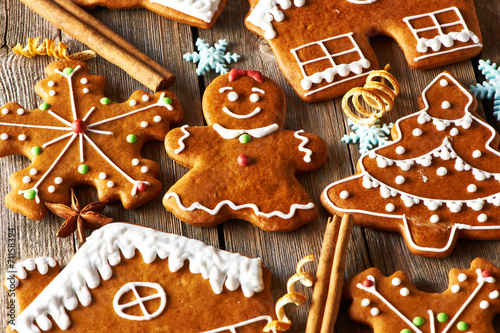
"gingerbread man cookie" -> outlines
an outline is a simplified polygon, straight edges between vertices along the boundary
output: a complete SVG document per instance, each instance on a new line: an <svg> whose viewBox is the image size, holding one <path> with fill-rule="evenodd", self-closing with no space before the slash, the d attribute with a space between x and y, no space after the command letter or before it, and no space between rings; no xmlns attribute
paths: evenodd
<svg viewBox="0 0 500 333"><path fill-rule="evenodd" d="M183 221L193 225L210 226L219 224L229 219L241 219L249 221L266 231L289 231L312 221L318 216L318 212L310 197L296 178L295 174L309 172L321 166L327 158L327 146L320 137L300 131L288 131L283 129L286 115L286 103L283 91L276 83L259 72L234 69L229 73L218 77L208 86L203 98L203 111L208 126L198 127L184 127L170 131L165 142L168 155L180 164L192 169L173 186L164 197L164 206Z"/></svg>
<svg viewBox="0 0 500 333"><path fill-rule="evenodd" d="M32 162L27 168L11 175L9 180L13 190L6 197L5 202L10 209L33 219L43 219L47 210L43 202L49 202L69 204L71 187L82 185L96 186L100 201L121 200L125 209L133 209L154 198L161 190L161 182L156 178L160 169L156 163L141 157L140 152L143 145L150 140L163 140L172 123L179 123L183 117L182 107L173 93L166 91L151 95L138 90L124 103L113 103L104 93L106 82L102 76L90 75L86 64L78 61L56 61L46 68L48 77L37 84L34 91L45 100L36 110L28 110L13 101L0 108L0 156L19 154L28 157Z"/></svg>
<svg viewBox="0 0 500 333"><path fill-rule="evenodd" d="M330 184L323 192L321 198L323 205L332 213L349 213L354 215L354 223L361 226L402 233L409 248L414 254L435 257L449 256L459 237L478 240L500 239L500 153L497 149L500 139L498 133L475 113L478 101L451 74L444 72L436 77L424 90L419 101L421 111L399 119L392 129L393 142L363 155L358 162L359 174Z"/></svg>
<svg viewBox="0 0 500 333"><path fill-rule="evenodd" d="M425 0L411 1L389 0L294 0L292 5L292 0L249 0L251 8L245 22L249 29L262 37L266 38L274 52L281 70L300 98L307 102L319 101L341 96L353 87L363 86L367 75L372 71L379 69L377 58L369 42L371 35L382 34L394 38L402 48L408 63L413 69L424 69L442 66L474 57L482 50L481 34L473 0Z"/></svg>
<svg viewBox="0 0 500 333"><path fill-rule="evenodd" d="M371 268L353 277L345 286L345 294L354 301L349 310L349 316L352 320L366 324L373 327L374 333L457 333L462 332L489 333L495 331L492 324L493 317L500 313L500 269L484 259L477 258L471 263L471 268L466 270L452 269L449 274L449 288L442 293L426 293L416 289L403 272L397 272L388 277L383 276L377 268Z"/></svg>

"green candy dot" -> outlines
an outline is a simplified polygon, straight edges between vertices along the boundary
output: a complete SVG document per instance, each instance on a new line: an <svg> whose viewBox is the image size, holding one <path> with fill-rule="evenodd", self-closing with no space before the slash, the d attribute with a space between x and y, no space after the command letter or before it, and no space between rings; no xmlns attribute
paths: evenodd
<svg viewBox="0 0 500 333"><path fill-rule="evenodd" d="M38 107L42 110L46 110L50 108L50 104L49 104L46 102L45 102Z"/></svg>
<svg viewBox="0 0 500 333"><path fill-rule="evenodd" d="M447 320L448 322L449 316L445 313L439 313L437 316L437 320L442 323L446 322Z"/></svg>
<svg viewBox="0 0 500 333"><path fill-rule="evenodd" d="M26 199L30 200L35 199L36 195L36 191L32 189L30 190L25 191L23 195L24 195L25 199Z"/></svg>
<svg viewBox="0 0 500 333"><path fill-rule="evenodd" d="M89 170L89 166L85 164L82 164L78 166L78 172L82 174L86 174Z"/></svg>
<svg viewBox="0 0 500 333"><path fill-rule="evenodd" d="M406 329L401 330L401 332L399 333L412 333L412 331L411 330L406 328Z"/></svg>
<svg viewBox="0 0 500 333"><path fill-rule="evenodd" d="M425 322L423 318L418 316L413 319L413 324L415 324L417 326L422 326L424 323Z"/></svg>
<svg viewBox="0 0 500 333"><path fill-rule="evenodd" d="M126 139L129 143L133 143L137 142L137 136L133 134L129 134Z"/></svg>
<svg viewBox="0 0 500 333"><path fill-rule="evenodd" d="M70 75L74 70L73 68L69 67L68 67L64 69L63 72L65 75Z"/></svg>
<svg viewBox="0 0 500 333"><path fill-rule="evenodd" d="M163 97L161 100L161 102L166 104L171 105L172 103L172 99L168 97Z"/></svg>
<svg viewBox="0 0 500 333"><path fill-rule="evenodd" d="M42 150L42 148L38 146L36 146L31 149L32 154L37 155L41 154Z"/></svg>
<svg viewBox="0 0 500 333"><path fill-rule="evenodd" d="M104 97L100 99L100 103L104 105L109 105L111 102L109 98L105 97Z"/></svg>
<svg viewBox="0 0 500 333"><path fill-rule="evenodd" d="M251 137L247 134L244 134L239 137L239 141L244 144L249 142L251 141Z"/></svg>
<svg viewBox="0 0 500 333"><path fill-rule="evenodd" d="M466 322L462 321L457 324L457 329L461 331L466 331L469 327L469 326Z"/></svg>

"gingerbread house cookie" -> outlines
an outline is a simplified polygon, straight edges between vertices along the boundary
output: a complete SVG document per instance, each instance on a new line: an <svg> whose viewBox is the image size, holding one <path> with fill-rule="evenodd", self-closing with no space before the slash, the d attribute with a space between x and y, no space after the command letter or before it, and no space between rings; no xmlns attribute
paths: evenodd
<svg viewBox="0 0 500 333"><path fill-rule="evenodd" d="M450 254L458 238L465 238L482 240L500 239L500 153L497 149L500 137L496 131L475 113L478 101L451 74L444 72L436 77L424 90L419 101L421 111L399 119L392 129L393 142L377 148L362 156L359 161L357 174L330 184L322 193L321 200L327 211L340 214L349 213L354 214L354 223L361 226L402 233L409 248L415 254L434 257L443 257Z"/></svg>
<svg viewBox="0 0 500 333"><path fill-rule="evenodd" d="M401 47L410 66L415 69L424 69L437 67L471 58L481 51L481 33L475 11L473 0L449 0L443 1L425 0L411 1L389 0L293 0L250 0L251 9L245 22L250 30L267 39L275 54L281 70L300 98L307 102L311 102L329 99L340 96L353 87L362 86L366 77L371 71L379 68L376 55L369 42L369 37L379 34L387 35L395 39Z"/></svg>
<svg viewBox="0 0 500 333"><path fill-rule="evenodd" d="M191 170L171 187L164 197L163 205L186 223L202 226L213 226L230 219L243 219L267 231L290 231L314 220L318 215L317 207L294 175L318 169L327 159L327 144L319 137L301 130L295 131L284 130L286 103L283 91L276 83L259 72L234 69L229 74L221 75L208 86L203 97L203 111L208 126L194 127L183 126L170 132L165 141L167 152L170 157Z"/></svg>
<svg viewBox="0 0 500 333"><path fill-rule="evenodd" d="M38 332L201 332L261 332L265 325L275 319L273 302L270 292L270 271L258 260L210 247L199 241L126 223L112 223L94 232L60 273L53 259L36 259L14 267L17 272L8 274L5 284L9 289L12 283L20 304L19 313L8 328L7 332L29 333Z"/></svg>

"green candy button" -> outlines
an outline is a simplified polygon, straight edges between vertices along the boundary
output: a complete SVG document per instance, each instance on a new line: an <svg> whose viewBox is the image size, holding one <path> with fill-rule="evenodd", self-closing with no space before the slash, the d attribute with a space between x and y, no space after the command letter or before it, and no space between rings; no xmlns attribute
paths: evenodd
<svg viewBox="0 0 500 333"><path fill-rule="evenodd" d="M63 72L65 75L70 75L74 70L73 68L69 67L68 67L64 69Z"/></svg>
<svg viewBox="0 0 500 333"><path fill-rule="evenodd" d="M251 141L251 137L247 134L244 134L239 137L240 144L241 143L245 144Z"/></svg>
<svg viewBox="0 0 500 333"><path fill-rule="evenodd" d="M42 148L38 146L34 146L31 150L32 154L37 155L41 154L42 150Z"/></svg>
<svg viewBox="0 0 500 333"><path fill-rule="evenodd" d="M126 139L129 143L133 143L137 142L137 136L133 134L129 134Z"/></svg>
<svg viewBox="0 0 500 333"><path fill-rule="evenodd" d="M166 104L171 105L172 103L172 99L168 97L164 97L161 99L161 103L162 102Z"/></svg>
<svg viewBox="0 0 500 333"><path fill-rule="evenodd" d="M448 322L449 316L445 313L439 313L437 316L437 320L442 323L446 322L447 320Z"/></svg>
<svg viewBox="0 0 500 333"><path fill-rule="evenodd" d="M82 164L78 166L78 172L82 174L86 174L89 170L89 166L85 164Z"/></svg>
<svg viewBox="0 0 500 333"><path fill-rule="evenodd" d="M469 327L469 326L466 322L462 321L457 324L457 329L461 331L466 331Z"/></svg>
<svg viewBox="0 0 500 333"><path fill-rule="evenodd" d="M100 103L104 105L109 105L111 102L109 98L105 97L104 97L100 99Z"/></svg>
<svg viewBox="0 0 500 333"><path fill-rule="evenodd" d="M418 316L413 319L413 324L415 324L417 326L422 326L424 323L425 322L423 318Z"/></svg>
<svg viewBox="0 0 500 333"><path fill-rule="evenodd" d="M38 107L42 110L46 110L50 108L50 104L49 104L46 102L45 102Z"/></svg>
<svg viewBox="0 0 500 333"><path fill-rule="evenodd" d="M411 333L413 332L409 329L403 329L403 331L402 329L400 333Z"/></svg>
<svg viewBox="0 0 500 333"><path fill-rule="evenodd" d="M32 189L30 190L25 191L23 195L24 195L25 199L26 199L30 200L35 199L36 195L36 191Z"/></svg>

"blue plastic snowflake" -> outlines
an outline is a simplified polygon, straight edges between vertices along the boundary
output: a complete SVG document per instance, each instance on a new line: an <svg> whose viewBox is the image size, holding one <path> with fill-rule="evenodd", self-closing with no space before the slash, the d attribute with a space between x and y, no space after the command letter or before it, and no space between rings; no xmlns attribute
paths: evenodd
<svg viewBox="0 0 500 333"><path fill-rule="evenodd" d="M491 64L490 60L485 61L483 60L479 60L479 65L478 67L482 72L485 77L490 82L483 82L482 85L478 83L476 86L471 86L470 89L474 96L481 98L494 98L494 110L493 114L496 116L498 121L500 121L500 68L498 68L496 63Z"/></svg>
<svg viewBox="0 0 500 333"><path fill-rule="evenodd" d="M367 153L370 150L378 146L379 147L385 145L388 141L387 135L390 134L393 123L388 124L390 125L385 124L382 126L380 125L380 121L377 120L375 124L366 126L356 124L350 120L348 120L348 124L352 127L353 132L343 136L341 141L345 143L360 143L360 148L359 150L361 154Z"/></svg>
<svg viewBox="0 0 500 333"><path fill-rule="evenodd" d="M225 54L227 43L226 39L221 39L211 47L208 43L205 43L203 39L198 38L195 44L197 47L198 52L188 53L184 54L183 57L186 61L190 61L198 64L196 71L198 76L204 75L212 69L216 71L216 73L224 74L228 72L226 63L237 62L240 57L237 53L231 54L229 51Z"/></svg>

